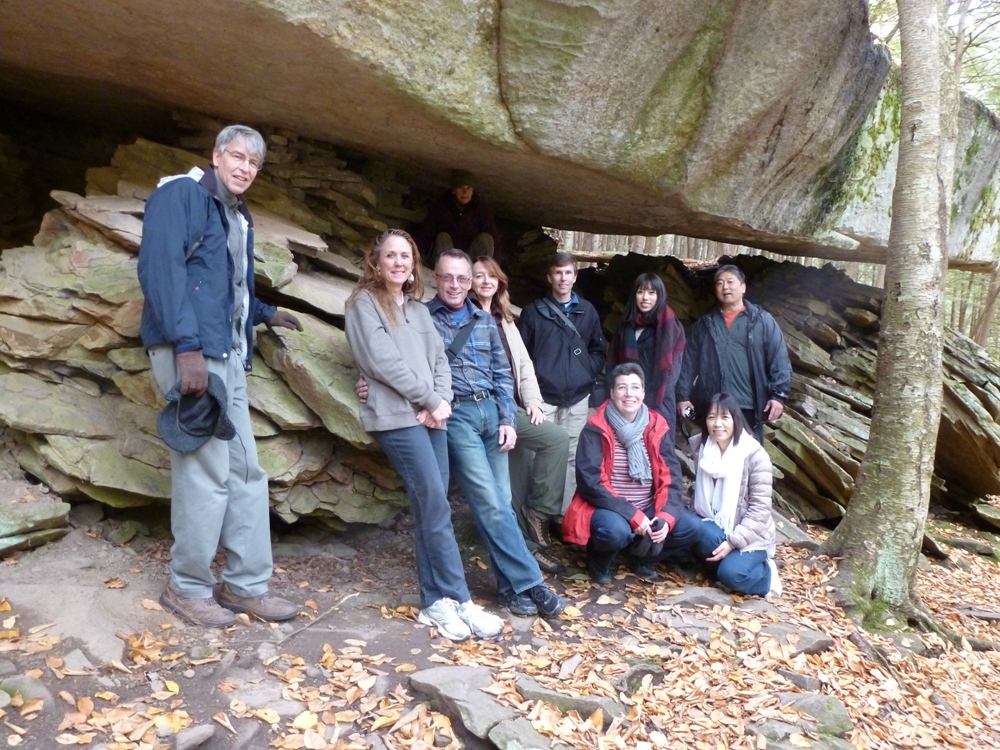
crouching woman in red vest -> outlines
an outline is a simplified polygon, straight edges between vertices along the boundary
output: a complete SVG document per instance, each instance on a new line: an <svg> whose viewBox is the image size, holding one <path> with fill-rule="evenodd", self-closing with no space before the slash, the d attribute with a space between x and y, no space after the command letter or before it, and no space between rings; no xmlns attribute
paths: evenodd
<svg viewBox="0 0 1000 750"><path fill-rule="evenodd" d="M588 421L579 439L576 461L577 491L565 515L562 528L564 541L586 546L588 574L595 583L610 583L616 558L623 552L635 575L648 580L657 576L651 564L661 557L665 549L674 550L695 546L705 525L682 505L681 473L672 435L665 419L644 404L645 384L642 368L636 362L618 365L611 373L611 396Z"/></svg>

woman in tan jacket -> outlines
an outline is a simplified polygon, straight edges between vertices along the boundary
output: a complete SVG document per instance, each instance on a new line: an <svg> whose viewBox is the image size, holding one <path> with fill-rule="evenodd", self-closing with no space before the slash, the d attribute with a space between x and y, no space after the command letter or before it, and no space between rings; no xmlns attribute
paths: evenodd
<svg viewBox="0 0 1000 750"><path fill-rule="evenodd" d="M541 407L542 400L533 365L514 320L508 295L508 278L494 259L482 255L473 264L472 296L481 307L493 314L511 367L514 383L514 399L517 406L516 433L519 439L509 455L511 479L512 503L527 546L543 571L550 573L560 573L564 566L549 550L551 543L548 523L561 521L566 468L569 456L569 440L565 429L546 419Z"/></svg>
<svg viewBox="0 0 1000 750"><path fill-rule="evenodd" d="M699 559L703 559L723 586L740 593L763 596L781 594L781 584L773 558L776 538L775 525L771 514L772 498L772 464L765 450L747 428L742 412L735 398L720 392L710 399L701 435L694 438L692 445L697 461L693 510L705 523L695 551Z"/></svg>

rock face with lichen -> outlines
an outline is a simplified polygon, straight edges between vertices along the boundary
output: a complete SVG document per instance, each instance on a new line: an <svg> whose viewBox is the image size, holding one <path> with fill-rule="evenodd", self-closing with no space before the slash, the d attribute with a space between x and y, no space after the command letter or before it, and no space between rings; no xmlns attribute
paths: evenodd
<svg viewBox="0 0 1000 750"><path fill-rule="evenodd" d="M16 458L24 469L66 498L84 495L118 508L170 500L169 455L156 430L156 415L165 402L152 383L148 361L138 337L143 300L136 271L145 200L161 176L181 173L205 161L205 155L141 140L118 148L112 166L90 170L86 197L59 190L51 193L61 207L47 214L32 246L4 250L0 262L0 422L17 441ZM251 415L260 460L270 479L271 510L289 522L307 515L334 526L347 522L379 523L392 518L407 501L401 483L359 424L354 386L358 376L342 328L346 300L360 272L352 260L374 232L400 219L392 215L401 189L386 166L373 162L360 166L371 178L350 170L329 145L267 131L276 155L285 159L285 168L258 181L248 194L255 220L255 268L258 293L297 312L304 331L260 329L248 387ZM10 544L27 545L29 527L16 527ZM373 206L381 196L389 214L378 214ZM41 526L35 543L46 541L51 533ZM364 203L343 198L352 189ZM319 227L326 239L306 229L304 225ZM323 195L305 195L302 184ZM211 137L196 133L194 141ZM324 173L323 179L303 175Z"/></svg>
<svg viewBox="0 0 1000 750"><path fill-rule="evenodd" d="M0 3L0 95L65 112L85 106L96 117L157 118L173 107L208 112L221 119L271 124L391 158L408 170L406 182L425 189L442 187L447 170L460 166L479 172L482 190L502 216L534 224L617 234L686 234L763 247L789 253L869 261L885 257L898 130L899 89L887 52L872 41L864 2L695 0L431 0L418 6L393 0L346 3L329 0L217 1L213 12L229 19L224 32L205 22L202 0L130 3L127 15L111 0ZM957 263L987 265L995 253L1000 129L994 116L974 101L962 101L950 253ZM307 212L294 221L310 231L356 240L359 227L344 221L315 223ZM360 197L331 187L347 203Z"/></svg>

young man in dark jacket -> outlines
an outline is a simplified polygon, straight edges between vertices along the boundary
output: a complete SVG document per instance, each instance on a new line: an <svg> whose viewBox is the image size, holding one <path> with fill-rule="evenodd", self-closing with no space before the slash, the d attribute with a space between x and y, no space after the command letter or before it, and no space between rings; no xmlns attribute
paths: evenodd
<svg viewBox="0 0 1000 750"><path fill-rule="evenodd" d="M677 386L677 408L682 415L687 408L693 408L699 419L704 418L707 405L714 394L724 392L736 396L749 426L762 444L764 421L779 419L789 395L791 368L783 335L774 318L762 308L743 299L746 289L744 273L734 265L724 265L715 273L715 290L719 306L699 319L689 331L681 373Z"/></svg>
<svg viewBox="0 0 1000 750"><path fill-rule="evenodd" d="M227 126L217 137L211 167L164 180L147 201L138 264L139 281L145 298L140 333L151 362L153 378L163 395L179 390L180 414L196 405L208 388L210 374L225 385L226 412L236 432L231 440L208 437L194 450L170 450L172 487L171 522L174 541L171 552L170 579L160 599L165 608L192 623L207 627L225 627L236 622L235 612L247 612L267 621L284 621L296 616L298 607L267 592L272 570L267 475L258 462L246 391L246 371L251 368L253 327L259 323L303 330L296 317L256 300L254 285L252 220L242 196L255 179L265 157L265 144L260 134L246 126ZM228 552L220 586L210 567L220 545Z"/></svg>
<svg viewBox="0 0 1000 750"><path fill-rule="evenodd" d="M551 288L550 295L529 305L523 310L519 323L519 330L533 363L544 402L542 408L546 418L563 427L569 436L570 459L568 464L562 511L566 511L576 490L575 456L579 435L587 420L590 395L596 380L603 371L606 354L606 347L598 314L593 305L580 297L573 290L577 272L575 259L567 253L557 253L551 262L547 278Z"/></svg>
<svg viewBox="0 0 1000 750"><path fill-rule="evenodd" d="M482 256L494 257L499 263L502 253L500 234L491 210L475 192L477 180L472 173L464 170L456 170L451 174L449 188L432 206L423 223L414 233L421 254L434 264L441 251L454 248L465 251L473 259Z"/></svg>

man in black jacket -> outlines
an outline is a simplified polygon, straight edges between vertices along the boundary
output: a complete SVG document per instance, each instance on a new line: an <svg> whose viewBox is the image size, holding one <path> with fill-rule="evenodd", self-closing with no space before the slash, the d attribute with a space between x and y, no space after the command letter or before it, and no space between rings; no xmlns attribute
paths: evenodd
<svg viewBox="0 0 1000 750"><path fill-rule="evenodd" d="M592 304L578 296L573 290L577 272L575 259L567 253L557 253L550 264L547 279L551 287L551 294L529 305L523 310L519 323L519 329L533 363L544 402L542 408L546 418L563 427L569 435L569 455L562 511L566 511L576 490L575 458L578 438L587 420L590 394L604 367L606 348L598 313Z"/></svg>
<svg viewBox="0 0 1000 750"><path fill-rule="evenodd" d="M707 405L714 394L725 391L735 397L758 441L763 442L763 426L765 421L779 419L789 395L791 368L783 335L774 318L762 308L743 299L746 289L744 273L734 265L724 265L715 273L715 293L720 306L698 319L688 334L683 364L677 387L677 408L682 415L687 408L693 408L699 420L704 419Z"/></svg>

